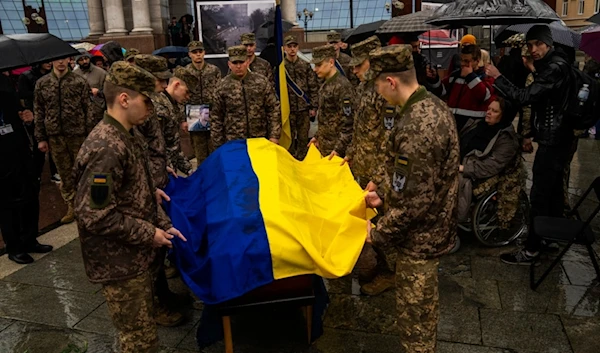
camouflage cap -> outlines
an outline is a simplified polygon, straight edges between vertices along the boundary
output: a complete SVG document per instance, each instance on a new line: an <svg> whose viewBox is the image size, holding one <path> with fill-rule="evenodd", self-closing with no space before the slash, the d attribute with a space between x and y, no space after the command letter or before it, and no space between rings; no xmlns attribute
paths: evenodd
<svg viewBox="0 0 600 353"><path fill-rule="evenodd" d="M322 46L316 47L313 49L312 58L312 63L317 64L329 58L331 58L335 59L336 57L336 51L334 46L329 44Z"/></svg>
<svg viewBox="0 0 600 353"><path fill-rule="evenodd" d="M126 51L125 56L125 58L128 59L132 56L134 56L140 54L140 51L136 48L130 48Z"/></svg>
<svg viewBox="0 0 600 353"><path fill-rule="evenodd" d="M352 59L349 64L352 67L362 64L365 60L369 59L369 53L373 50L381 48L381 43L379 39L375 36L371 36L365 40L351 46Z"/></svg>
<svg viewBox="0 0 600 353"><path fill-rule="evenodd" d="M229 61L233 62L238 61L246 61L247 59L247 48L242 45L238 45L240 46L233 46L228 48Z"/></svg>
<svg viewBox="0 0 600 353"><path fill-rule="evenodd" d="M111 67L108 75L106 79L109 82L117 86L129 89L144 95L150 99L155 94L155 88L156 78L149 72L138 66L132 65L124 61L116 61Z"/></svg>
<svg viewBox="0 0 600 353"><path fill-rule="evenodd" d="M186 46L188 47L188 51L200 50L204 50L203 42L199 41L192 41Z"/></svg>
<svg viewBox="0 0 600 353"><path fill-rule="evenodd" d="M168 80L172 75L168 68L168 64L166 59L162 57L157 56L148 54L139 54L134 56L134 61L137 66L139 66L149 72L153 75L158 79L163 80Z"/></svg>
<svg viewBox="0 0 600 353"><path fill-rule="evenodd" d="M369 53L370 67L364 76L368 80L373 80L382 73L391 72L402 72L414 68L414 65L411 45L391 45L373 51Z"/></svg>
<svg viewBox="0 0 600 353"><path fill-rule="evenodd" d="M256 37L254 33L246 33L241 35L241 41L242 45L248 45L255 44L256 42Z"/></svg>
<svg viewBox="0 0 600 353"><path fill-rule="evenodd" d="M341 41L341 34L337 32L333 31L332 31L327 34L327 42L331 44L332 43L336 43Z"/></svg>
<svg viewBox="0 0 600 353"><path fill-rule="evenodd" d="M191 72L183 67L180 66L174 69L173 77L175 77L181 80L186 83L186 84L190 89L194 88L198 86L199 82L198 78Z"/></svg>
<svg viewBox="0 0 600 353"><path fill-rule="evenodd" d="M289 35L284 38L284 43L285 45L292 44L298 44L298 41L296 36L292 35Z"/></svg>

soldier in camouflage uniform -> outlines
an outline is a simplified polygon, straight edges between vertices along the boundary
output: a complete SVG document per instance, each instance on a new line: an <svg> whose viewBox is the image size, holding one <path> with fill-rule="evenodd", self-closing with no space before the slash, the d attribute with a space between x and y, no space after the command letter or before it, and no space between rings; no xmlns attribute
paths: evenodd
<svg viewBox="0 0 600 353"><path fill-rule="evenodd" d="M256 57L255 53L256 49L256 39L254 33L246 33L242 34L240 39L243 46L245 46L247 50L248 64L249 64L248 69L252 72L260 74L266 77L271 84L275 84L273 71L269 62L261 58Z"/></svg>
<svg viewBox="0 0 600 353"><path fill-rule="evenodd" d="M359 85L360 81L353 72L352 67L350 64L351 58L350 56L346 54L341 52L342 47L343 43L341 40L341 34L334 31L332 31L327 34L327 42L335 47L336 53L335 59L337 63L342 70L340 71L355 87Z"/></svg>
<svg viewBox="0 0 600 353"><path fill-rule="evenodd" d="M292 155L299 160L303 160L308 151L307 144L310 125L310 118L315 116L318 102L318 86L317 77L309 64L297 56L298 48L298 42L296 36L290 35L284 39L285 58L284 63L287 74L299 91L292 89L290 83L288 83L290 110L290 123L292 139L292 144L289 150Z"/></svg>
<svg viewBox="0 0 600 353"><path fill-rule="evenodd" d="M214 106L216 99L216 89L218 84L221 79L221 71L214 65L208 63L204 61L205 52L203 43L199 41L193 41L188 44L188 55L193 61L185 68L196 77L198 81L198 86L190 87L190 97L189 104L194 105L209 105L209 111ZM212 150L210 142L210 131L191 131L190 135L198 167L208 156ZM188 129L187 123L184 119L182 123L184 130Z"/></svg>
<svg viewBox="0 0 600 353"><path fill-rule="evenodd" d="M314 69L320 79L325 80L319 91L318 120L319 126L317 132L310 142L316 145L324 156L338 155L344 157L348 146L352 138L353 116L356 101L354 89L348 80L335 68L335 47L330 45L313 48L313 57L312 61L315 65Z"/></svg>
<svg viewBox="0 0 600 353"><path fill-rule="evenodd" d="M228 63L231 73L221 80L217 89L217 97L211 118L211 138L213 146L216 149L228 141L242 139L263 137L268 139L272 142L278 144L281 132L281 120L280 105L275 95L274 88L264 76L248 71L248 61L246 57L246 48L242 46L233 46L228 49L229 59Z"/></svg>
<svg viewBox="0 0 600 353"><path fill-rule="evenodd" d="M352 142L347 151L345 159L350 162L350 167L357 181L364 190L370 181L383 190L383 181L385 177L385 170L383 163L385 156L385 143L393 126L396 115L396 107L387 103L385 99L376 92L374 80L366 81L365 74L370 67L369 52L381 48L381 43L375 35L351 47L352 55L351 65L354 73L361 81L356 91L359 98L359 103L354 115L354 122ZM377 255L377 275L372 281L361 286L361 293L368 295L377 295L393 287L394 283L396 256L395 250L389 248L373 247Z"/></svg>
<svg viewBox="0 0 600 353"><path fill-rule="evenodd" d="M413 353L435 353L439 306L438 276L439 256L449 252L456 243L456 211L458 188L459 146L455 121L448 107L440 100L418 84L410 45L393 45L371 52L368 79L375 79L377 91L390 103L402 107L392 129L386 152L387 187L384 199L384 214L373 230L368 222L367 240L379 246L395 246L399 253L396 268L396 295L402 352ZM381 199L372 188L365 198L368 205L372 207L381 205Z"/></svg>
<svg viewBox="0 0 600 353"><path fill-rule="evenodd" d="M175 236L186 240L177 229L173 228L169 219L155 199L154 186L150 175L144 139L134 127L141 124L151 113L151 100L155 87L155 78L143 69L121 61L113 64L105 83L104 90L107 102L107 111L103 119L93 130L83 144L76 160L75 169L77 185L76 214L85 270L91 282L102 284L102 289L112 321L118 332L121 352L126 353L158 352L159 347L156 325L152 318L153 308L151 278L149 267L155 255L155 248L172 246L171 239Z"/></svg>
<svg viewBox="0 0 600 353"><path fill-rule="evenodd" d="M73 201L75 194L75 186L72 173L74 162L81 145L94 126L93 112L90 99L91 89L87 82L82 76L72 73L68 68L68 58L52 61L53 71L39 79L35 85L34 98L35 136L38 143L38 147L41 152L47 152L49 148L61 179L61 194L68 207L67 214L61 219L61 223L69 223L74 220Z"/></svg>

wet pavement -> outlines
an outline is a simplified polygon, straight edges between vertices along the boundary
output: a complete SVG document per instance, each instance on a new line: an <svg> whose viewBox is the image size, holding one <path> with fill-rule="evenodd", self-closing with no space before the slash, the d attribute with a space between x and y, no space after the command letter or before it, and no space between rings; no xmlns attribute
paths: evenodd
<svg viewBox="0 0 600 353"><path fill-rule="evenodd" d="M440 304L441 316L438 332L438 353L597 353L600 339L600 287L585 249L575 245L536 292L529 290L528 267L505 265L499 261L498 255L516 246L497 249L481 247L468 234L462 234L463 245L457 253L443 257L440 266ZM0 272L0 353L111 352L116 351L114 333L99 286L90 284L85 275L74 225L68 225L46 234L44 240L62 239L56 245L61 247L49 254L37 257L34 264ZM331 302L324 320L325 334L310 347L306 342L305 325L300 312L266 312L259 315L235 316L232 323L235 353L358 353L399 352L396 330L394 294L391 290L376 298L358 295L358 275L327 282ZM582 139L572 165L572 176L569 191L573 200L577 199L596 176L600 176L600 142ZM163 351L171 353L198 352L195 337L202 310L183 308L188 321L178 328L160 328L159 333ZM367 246L357 267L361 275L369 272L374 264L374 252ZM207 353L225 352L221 342L202 350ZM186 291L179 279L169 280L174 291ZM538 273L548 265L551 258L545 257ZM533 156L526 156L526 164L531 171ZM588 211L596 205L587 200L583 207ZM0 267L5 268L6 255L0 258ZM596 218L594 228L600 231L600 221ZM596 242L594 249L600 253L600 245Z"/></svg>

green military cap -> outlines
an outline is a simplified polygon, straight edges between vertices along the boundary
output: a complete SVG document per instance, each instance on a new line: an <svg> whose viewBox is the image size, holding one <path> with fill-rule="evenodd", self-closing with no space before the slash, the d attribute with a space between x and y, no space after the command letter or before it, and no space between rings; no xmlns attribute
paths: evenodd
<svg viewBox="0 0 600 353"><path fill-rule="evenodd" d="M284 43L285 45L292 44L298 44L298 41L296 36L292 35L289 35L284 38Z"/></svg>
<svg viewBox="0 0 600 353"><path fill-rule="evenodd" d="M323 46L315 47L313 50L312 59L311 63L317 64L329 58L331 58L335 59L336 57L336 51L334 46L329 44Z"/></svg>
<svg viewBox="0 0 600 353"><path fill-rule="evenodd" d="M136 65L141 67L146 70L152 74L157 78L161 80L168 80L172 75L168 68L168 64L166 59L162 57L157 56L148 54L139 54L134 56L134 61Z"/></svg>
<svg viewBox="0 0 600 353"><path fill-rule="evenodd" d="M128 59L133 56L140 54L140 51L136 48L130 48L126 51L125 56L125 58Z"/></svg>
<svg viewBox="0 0 600 353"><path fill-rule="evenodd" d="M337 32L333 31L332 31L327 34L327 42L331 44L332 43L336 43L341 41L341 34Z"/></svg>
<svg viewBox="0 0 600 353"><path fill-rule="evenodd" d="M381 48L381 43L379 39L375 36L371 36L365 40L355 44L351 46L352 59L349 64L352 67L362 64L365 60L369 59L369 53L373 50Z"/></svg>
<svg viewBox="0 0 600 353"><path fill-rule="evenodd" d="M247 59L247 49L242 45L238 45L240 46L233 46L228 48L229 61L233 62L238 61L246 61Z"/></svg>
<svg viewBox="0 0 600 353"><path fill-rule="evenodd" d="M364 77L368 80L374 79L382 73L393 72L402 72L414 68L414 65L412 53L412 45L391 45L371 51L369 54L370 63L370 67Z"/></svg>
<svg viewBox="0 0 600 353"><path fill-rule="evenodd" d="M187 69L183 68L185 67L177 66L173 72L173 76L185 82L187 86L191 89L197 87L199 83L199 82L198 78Z"/></svg>
<svg viewBox="0 0 600 353"><path fill-rule="evenodd" d="M155 88L156 78L149 72L138 66L132 65L124 61L116 61L111 67L108 75L106 79L109 82L117 86L129 89L144 95L149 98L153 96L155 92Z"/></svg>
<svg viewBox="0 0 600 353"><path fill-rule="evenodd" d="M241 35L241 41L242 45L251 45L256 43L256 37L254 33L246 33Z"/></svg>
<svg viewBox="0 0 600 353"><path fill-rule="evenodd" d="M195 50L204 50L203 42L199 41L191 41L187 46L189 51L191 52Z"/></svg>

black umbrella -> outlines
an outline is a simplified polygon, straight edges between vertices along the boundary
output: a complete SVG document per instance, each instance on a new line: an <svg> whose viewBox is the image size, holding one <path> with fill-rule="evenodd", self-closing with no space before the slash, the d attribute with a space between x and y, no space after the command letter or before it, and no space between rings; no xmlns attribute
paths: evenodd
<svg viewBox="0 0 600 353"><path fill-rule="evenodd" d="M578 49L581 41L581 34L576 32L565 26L561 22L557 21L551 23L548 25L551 30L554 42L573 48ZM494 38L494 42L498 45L515 34L521 33L525 34L536 24L517 24L519 25L502 26L496 31L496 35Z"/></svg>
<svg viewBox="0 0 600 353"><path fill-rule="evenodd" d="M389 21L385 20L380 20L375 22L370 23L362 24L347 33L345 37L342 37L344 42L351 44L357 43L366 39L374 35L379 28L385 23Z"/></svg>
<svg viewBox="0 0 600 353"><path fill-rule="evenodd" d="M560 19L554 10L541 0L457 0L457 1L443 5L436 10L430 20L426 21L426 23L439 26L462 27L466 26L489 25L510 25L526 23L549 23Z"/></svg>
<svg viewBox="0 0 600 353"><path fill-rule="evenodd" d="M588 19L587 21L590 22L597 24L600 24L600 13L598 13Z"/></svg>
<svg viewBox="0 0 600 353"><path fill-rule="evenodd" d="M0 35L0 66L0 71L5 71L21 67L29 66L67 57L80 55L79 52L66 42L50 34L45 33L43 34L28 34Z"/></svg>
<svg viewBox="0 0 600 353"><path fill-rule="evenodd" d="M167 46L153 51L152 54L157 56L166 55L170 57L171 58L176 58L183 57L188 55L188 49L187 47L177 46Z"/></svg>

